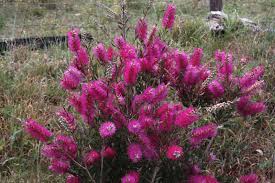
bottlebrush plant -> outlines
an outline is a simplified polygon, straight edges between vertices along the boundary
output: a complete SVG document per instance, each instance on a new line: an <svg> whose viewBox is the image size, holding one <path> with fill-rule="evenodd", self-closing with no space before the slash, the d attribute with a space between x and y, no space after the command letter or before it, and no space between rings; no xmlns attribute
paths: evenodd
<svg viewBox="0 0 275 183"><path fill-rule="evenodd" d="M55 134L32 119L26 120L24 124L25 129L30 135L43 143L41 151L42 155L49 159L50 164L49 169L56 174L63 174L67 176L66 183L89 182L120 182L124 183L151 182L182 182L197 183L202 182L213 183L218 181L212 173L203 173L204 164L214 155L209 152L205 144L211 145L209 139L213 140L219 133L219 128L222 124L216 111L227 111L227 118L238 117L231 106L243 117L252 116L265 110L265 106L263 102L255 100L264 83L261 79L264 73L264 68L259 66L240 76L236 75L238 66L234 61L233 55L224 51L215 52L216 67L210 67L203 62L203 49L197 48L190 54L171 47L163 41L158 29L162 29L168 32L173 28L176 10L174 4L168 4L162 22L162 28L155 26L150 30L145 18L139 19L135 28L136 40L137 44L129 43L124 36L115 36L113 47L99 43L92 50L93 55L90 59L87 49L80 44L79 30L75 29L68 32L68 41L69 49L73 56L71 64L65 72L60 84L63 89L68 91L68 106L62 107L56 113L63 127ZM258 180L254 173L252 178L245 176L241 178L241 182L248 180ZM200 160L195 159L193 154L200 154ZM216 118L211 118L212 113L216 114ZM231 109L226 108L230 105Z"/></svg>

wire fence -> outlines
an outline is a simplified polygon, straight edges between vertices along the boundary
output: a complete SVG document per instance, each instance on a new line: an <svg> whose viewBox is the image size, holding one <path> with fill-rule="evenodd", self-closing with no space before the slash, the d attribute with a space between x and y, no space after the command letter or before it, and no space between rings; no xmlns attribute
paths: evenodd
<svg viewBox="0 0 275 183"><path fill-rule="evenodd" d="M0 39L4 40L8 39L29 37L38 36L43 36L64 35L70 27L78 27L87 32L99 32L100 25L115 25L107 18L107 14L105 10L97 5L100 3L105 4L113 11L118 13L119 9L119 0L80 0L76 1L72 0L2 0L0 3ZM267 28L274 29L275 25L275 5L274 1L264 0L253 0L249 1L233 0L226 0L224 3L224 11L229 14L241 16L251 19ZM200 18L205 19L209 11L209 5L208 0L175 0L174 2L177 6L177 11L180 16L192 19ZM127 4L129 9L128 12L131 16L131 20L135 21L135 17L141 14L148 1L127 0ZM167 1L153 1L152 9L150 12L150 21L153 22L160 19Z"/></svg>

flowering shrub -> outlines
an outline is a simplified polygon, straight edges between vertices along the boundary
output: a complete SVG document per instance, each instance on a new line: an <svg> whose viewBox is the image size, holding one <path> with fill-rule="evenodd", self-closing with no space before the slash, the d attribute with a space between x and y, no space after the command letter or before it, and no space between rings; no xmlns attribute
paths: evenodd
<svg viewBox="0 0 275 183"><path fill-rule="evenodd" d="M218 182L214 175L202 173L200 166L192 156L196 151L204 149L208 139L217 137L220 124L218 120L209 122L208 117L213 111L222 110L225 104L233 105L239 114L245 117L254 115L265 110L265 104L260 101L254 101L263 85L261 78L264 72L263 66L259 66L241 76L236 75L238 66L234 62L233 55L224 51L215 52L216 67L210 67L203 63L203 52L202 48L196 48L193 53L189 54L171 47L164 42L155 25L150 32L145 18L138 20L135 30L137 46L128 42L123 36L116 36L114 40L115 47L108 47L101 42L92 49L93 56L90 60L88 52L81 44L79 36L79 30L75 29L68 32L69 49L73 55L72 62L64 74L60 84L62 88L68 91L68 106L57 111L57 115L61 120L63 127L56 135L32 119L27 120L24 124L26 130L31 136L44 143L41 154L50 160L49 169L57 174L67 174L67 183L88 182L116 182L131 183L144 182L147 178L154 182L158 178L164 182L168 180L173 182L184 181L191 183L205 182L210 183ZM164 14L162 25L167 32L173 28L176 10L175 5L169 4ZM248 182L253 179L257 181L257 176L253 174L239 178L241 182ZM202 161L207 162L209 158L201 155ZM213 160L215 155L208 153ZM238 116L230 110L233 116Z"/></svg>

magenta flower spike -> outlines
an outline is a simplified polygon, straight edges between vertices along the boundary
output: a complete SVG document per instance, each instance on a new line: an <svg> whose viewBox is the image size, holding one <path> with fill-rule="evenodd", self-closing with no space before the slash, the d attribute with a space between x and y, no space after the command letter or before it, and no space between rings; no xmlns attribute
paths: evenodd
<svg viewBox="0 0 275 183"><path fill-rule="evenodd" d="M97 151L93 150L89 152L84 156L84 161L85 165L89 166L93 165L101 159L101 157L99 153Z"/></svg>
<svg viewBox="0 0 275 183"><path fill-rule="evenodd" d="M217 134L217 125L213 124L214 123L211 123L207 124L203 126L196 128L193 130L192 131L191 135L190 142L192 145L196 145L200 144L203 140L208 138L215 137Z"/></svg>
<svg viewBox="0 0 275 183"><path fill-rule="evenodd" d="M142 158L142 150L141 145L133 143L129 145L127 149L127 153L130 160L134 163L135 163L139 162Z"/></svg>
<svg viewBox="0 0 275 183"><path fill-rule="evenodd" d="M214 98L218 98L222 96L224 93L224 88L220 82L216 80L212 81L208 86L208 89L210 92L214 97Z"/></svg>
<svg viewBox="0 0 275 183"><path fill-rule="evenodd" d="M99 129L100 136L103 138L107 138L112 136L114 135L116 131L116 127L114 123L112 122L106 122L102 123Z"/></svg>
<svg viewBox="0 0 275 183"><path fill-rule="evenodd" d="M186 70L184 76L183 81L186 85L190 86L195 85L201 81L201 72L200 68L189 65Z"/></svg>
<svg viewBox="0 0 275 183"><path fill-rule="evenodd" d="M255 115L255 114L263 112L266 108L265 104L262 102L254 102L252 101L250 96L242 96L244 97L240 97L240 98L237 102L237 111L243 116Z"/></svg>
<svg viewBox="0 0 275 183"><path fill-rule="evenodd" d="M175 123L175 125L182 128L186 128L190 125L197 121L199 118L199 117L196 113L194 108L192 107L190 107L184 110L180 111L176 118Z"/></svg>
<svg viewBox="0 0 275 183"><path fill-rule="evenodd" d="M121 183L139 183L140 176L138 172L136 171L130 171L130 172L126 174L126 175L121 178Z"/></svg>
<svg viewBox="0 0 275 183"><path fill-rule="evenodd" d="M168 29L172 29L173 25L174 25L176 10L176 6L173 4L168 4L165 11L162 21L162 24L163 28Z"/></svg>
<svg viewBox="0 0 275 183"><path fill-rule="evenodd" d="M182 157L183 153L183 151L182 147L181 147L177 145L171 145L173 146L169 146L166 153L166 157L171 160L176 160Z"/></svg>
<svg viewBox="0 0 275 183"><path fill-rule="evenodd" d="M147 31L148 27L147 23L145 19L139 19L136 25L135 30L135 34L138 39L143 42L145 42L145 41L147 37Z"/></svg>
<svg viewBox="0 0 275 183"><path fill-rule="evenodd" d="M127 62L125 67L124 70L124 80L127 85L131 85L135 84L140 70L140 67L138 63L136 62L131 61Z"/></svg>
<svg viewBox="0 0 275 183"><path fill-rule="evenodd" d="M76 128L76 124L75 119L73 115L74 114L72 114L64 109L61 109L56 112L56 113L67 125L69 129L73 132L74 132Z"/></svg>
<svg viewBox="0 0 275 183"><path fill-rule="evenodd" d="M200 48L195 48L193 53L190 59L190 64L194 66L200 66L201 64L201 60L203 56L203 50Z"/></svg>
<svg viewBox="0 0 275 183"><path fill-rule="evenodd" d="M95 47L93 49L93 53L96 59L100 61L100 62L104 64L108 62L108 55L107 51L105 47L102 43L100 43Z"/></svg>
<svg viewBox="0 0 275 183"><path fill-rule="evenodd" d="M64 72L63 79L61 81L61 85L64 89L71 90L76 89L79 85L83 77L82 73L76 68L72 66L71 66Z"/></svg>
<svg viewBox="0 0 275 183"><path fill-rule="evenodd" d="M53 171L55 173L59 174L63 174L67 173L70 167L70 165L69 161L66 161L54 159L52 160L51 161L51 165L49 166L49 170Z"/></svg>
<svg viewBox="0 0 275 183"><path fill-rule="evenodd" d="M68 32L67 37L68 35L68 45L71 52L76 53L81 47L81 43L79 35L79 29L72 29L72 30Z"/></svg>
<svg viewBox="0 0 275 183"><path fill-rule="evenodd" d="M137 120L132 120L128 123L128 127L127 125L128 129L128 131L134 134L138 134L142 129L142 127L141 123Z"/></svg>
<svg viewBox="0 0 275 183"><path fill-rule="evenodd" d="M53 134L47 129L46 128L35 121L31 119L29 119L25 121L24 126L27 133L28 133L34 138L42 142L46 142L51 138Z"/></svg>

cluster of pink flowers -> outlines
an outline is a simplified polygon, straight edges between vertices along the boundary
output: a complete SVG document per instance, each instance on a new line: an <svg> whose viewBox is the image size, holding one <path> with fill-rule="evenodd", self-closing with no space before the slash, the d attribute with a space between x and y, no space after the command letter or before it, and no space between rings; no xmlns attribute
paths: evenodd
<svg viewBox="0 0 275 183"><path fill-rule="evenodd" d="M128 155L128 161L136 166L143 161L155 161L170 160L172 163L186 161L185 155L210 138L214 138L218 133L218 125L213 122L208 122L201 126L199 122L201 118L198 106L195 102L199 96L211 104L228 99L223 96L239 98L237 104L237 111L244 116L252 115L264 111L265 105L261 102L253 102L252 98L261 88L256 84L262 81L263 67L257 67L240 77L234 76L233 54L217 51L215 55L217 68L216 72L212 72L203 62L203 49L195 48L192 54L169 47L158 35L158 30L155 25L149 33L146 19L139 19L135 28L136 37L140 42L141 47L136 47L120 36L116 36L114 40L115 47L107 47L101 42L92 49L93 55L100 69L104 69L111 64L111 77L104 76L100 77L93 75L93 70L89 67L90 61L87 50L81 44L79 36L79 30L75 29L68 33L68 43L73 59L61 80L62 88L69 91L68 108L63 108L57 112L67 128L66 135L64 134L54 136L49 130L30 119L25 122L25 129L33 137L45 143L42 149L42 154L50 160L51 164L48 168L58 174L68 174L66 183L80 182L84 177L79 177L75 170L75 166L85 167L85 172L103 165L103 159L111 159L115 161L118 156ZM162 24L164 29L172 29L175 19L176 6L169 4L164 14ZM121 178L121 183L139 183L141 178L139 170L125 170L126 175ZM188 182L193 183L205 182L214 183L219 182L211 175L202 175L200 171L195 175L189 176ZM94 147L79 140L84 136L90 139L100 139ZM244 183L254 178L250 176L239 179ZM186 139L187 147L181 143ZM233 96L228 94L237 93ZM181 102L174 101L175 98Z"/></svg>

